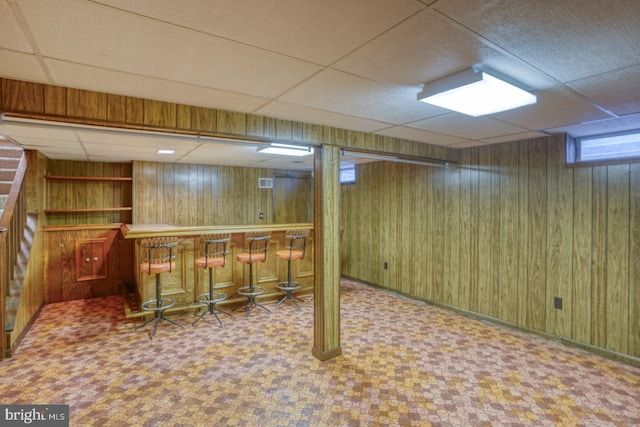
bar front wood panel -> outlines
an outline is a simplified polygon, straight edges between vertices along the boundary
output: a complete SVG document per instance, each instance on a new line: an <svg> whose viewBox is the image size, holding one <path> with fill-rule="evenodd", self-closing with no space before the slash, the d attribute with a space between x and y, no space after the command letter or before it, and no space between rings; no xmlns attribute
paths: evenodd
<svg viewBox="0 0 640 427"><path fill-rule="evenodd" d="M623 354L640 358L640 177L640 164L568 168L564 163L564 136L558 136L461 150L459 165L448 170L444 169L377 162L358 166L356 184L342 187L341 223L345 228L342 250L342 274L418 298L495 318L518 326ZM554 297L562 298L563 309L554 308Z"/></svg>

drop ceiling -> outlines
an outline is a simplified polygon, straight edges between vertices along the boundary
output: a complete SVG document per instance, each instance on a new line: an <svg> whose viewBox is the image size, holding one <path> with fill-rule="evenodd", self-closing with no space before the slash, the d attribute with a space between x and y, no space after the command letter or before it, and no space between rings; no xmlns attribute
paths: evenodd
<svg viewBox="0 0 640 427"><path fill-rule="evenodd" d="M622 0L611 2L575 0L450 0L428 1L404 0L182 0L0 0L0 77L233 111L349 129L455 148L476 146L565 132L577 136L640 128L640 1ZM255 147L142 135L104 133L97 129L60 129L2 123L0 132L26 148L35 148L53 158L107 161L152 160L192 163L241 163L246 166L310 168L311 160L271 158L258 157ZM473 118L416 101L423 84L480 63L521 82L537 94L538 104L487 116ZM158 158L157 148L175 148L173 157Z"/></svg>

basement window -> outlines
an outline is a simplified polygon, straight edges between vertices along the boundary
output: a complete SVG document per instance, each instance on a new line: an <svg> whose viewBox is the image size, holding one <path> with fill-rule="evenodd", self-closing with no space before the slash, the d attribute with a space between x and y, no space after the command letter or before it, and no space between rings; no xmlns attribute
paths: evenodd
<svg viewBox="0 0 640 427"><path fill-rule="evenodd" d="M640 130L581 137L575 139L569 138L567 142L567 157L568 163L595 163L637 160L640 161Z"/></svg>

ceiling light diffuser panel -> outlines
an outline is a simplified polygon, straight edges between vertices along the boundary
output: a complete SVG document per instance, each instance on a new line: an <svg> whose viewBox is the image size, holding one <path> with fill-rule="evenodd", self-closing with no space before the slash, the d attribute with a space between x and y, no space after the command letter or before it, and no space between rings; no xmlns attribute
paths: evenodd
<svg viewBox="0 0 640 427"><path fill-rule="evenodd" d="M535 103L537 99L535 95L513 84L509 83L483 71L471 68L429 83L425 84L422 91L417 96L417 100L475 117L486 115L517 108Z"/></svg>

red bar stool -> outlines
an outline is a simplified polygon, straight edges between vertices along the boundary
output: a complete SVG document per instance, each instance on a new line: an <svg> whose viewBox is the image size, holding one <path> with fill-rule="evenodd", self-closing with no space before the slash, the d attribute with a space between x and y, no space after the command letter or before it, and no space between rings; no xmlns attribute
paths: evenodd
<svg viewBox="0 0 640 427"><path fill-rule="evenodd" d="M177 244L177 238L173 237L159 237L157 238L149 238L139 241L142 248L142 261L140 265L140 271L155 275L156 281L156 298L145 301L141 305L142 310L146 311L150 311L154 313L154 317L146 321L133 330L136 331L154 320L155 323L151 337L154 340L158 326L161 321L165 320L179 327L184 328L182 324L164 316L164 311L172 307L176 304L176 300L169 298L163 298L161 294L161 285L160 274L170 272L175 269L176 265L175 260L176 256L174 248Z"/></svg>
<svg viewBox="0 0 640 427"><path fill-rule="evenodd" d="M237 255L237 261L242 263L249 264L249 286L240 287L237 292L239 295L246 296L248 299L246 304L236 309L245 307L246 311L245 317L248 317L252 308L259 306L271 314L271 310L255 301L256 296L260 295L265 293L265 288L258 286L254 286L253 279L253 264L259 262L265 262L267 253L268 245L271 234L262 232L255 232L245 234L245 240L246 244L244 252Z"/></svg>
<svg viewBox="0 0 640 427"><path fill-rule="evenodd" d="M231 314L215 308L217 303L226 299L227 295L222 292L215 292L214 269L220 267L224 267L226 263L226 258L229 248L230 234L218 234L214 235L202 236L200 240L204 245L204 249L200 257L195 260L195 266L204 269L208 269L209 277L209 287L207 293L203 293L197 296L197 302L204 305L207 309L200 314L197 319L192 322L191 327L192 327L207 314L215 316L222 328L224 325L217 313L222 313L230 316Z"/></svg>
<svg viewBox="0 0 640 427"><path fill-rule="evenodd" d="M287 261L287 281L281 282L276 285L277 288L285 292L284 297L274 306L273 311L287 300L289 300L295 305L298 310L302 310L296 300L304 301L293 294L293 291L298 290L301 286L300 282L293 282L291 276L291 262L294 260L299 260L304 258L307 238L311 230L288 230L285 235L286 243L286 249L277 251L276 256L280 259Z"/></svg>

